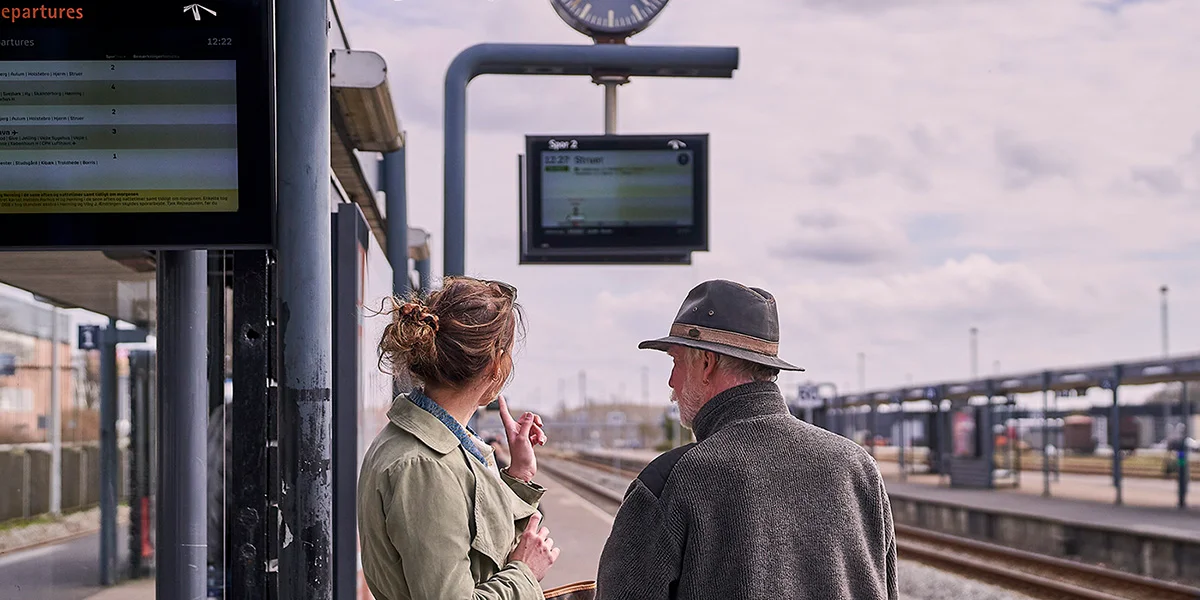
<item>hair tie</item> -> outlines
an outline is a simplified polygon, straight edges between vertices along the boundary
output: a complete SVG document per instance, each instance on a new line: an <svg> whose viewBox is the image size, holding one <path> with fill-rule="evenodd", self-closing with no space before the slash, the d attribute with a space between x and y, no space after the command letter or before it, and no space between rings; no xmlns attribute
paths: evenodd
<svg viewBox="0 0 1200 600"><path fill-rule="evenodd" d="M399 312L401 317L409 317L414 311L418 311L421 307L417 303L413 302L408 302L400 307Z"/></svg>
<svg viewBox="0 0 1200 600"><path fill-rule="evenodd" d="M439 319L437 315L426 313L421 319L421 321L427 324L432 330L435 333L439 330Z"/></svg>

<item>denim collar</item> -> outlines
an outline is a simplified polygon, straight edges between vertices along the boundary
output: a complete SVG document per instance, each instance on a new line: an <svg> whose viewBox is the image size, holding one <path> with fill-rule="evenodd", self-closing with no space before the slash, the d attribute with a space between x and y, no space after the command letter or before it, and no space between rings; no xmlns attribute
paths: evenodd
<svg viewBox="0 0 1200 600"><path fill-rule="evenodd" d="M458 439L461 446L485 466L487 466L487 461L471 437L474 433L460 424L438 404L430 398L419 388L415 388L406 395L412 403L439 419Z"/></svg>

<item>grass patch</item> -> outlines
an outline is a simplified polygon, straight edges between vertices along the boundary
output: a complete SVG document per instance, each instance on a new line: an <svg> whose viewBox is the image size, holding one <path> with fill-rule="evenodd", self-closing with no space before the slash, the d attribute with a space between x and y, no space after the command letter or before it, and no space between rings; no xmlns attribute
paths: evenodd
<svg viewBox="0 0 1200 600"><path fill-rule="evenodd" d="M5 532L29 526L40 524L48 524L57 521L54 517L47 514L29 518L21 518L0 522L0 532Z"/></svg>

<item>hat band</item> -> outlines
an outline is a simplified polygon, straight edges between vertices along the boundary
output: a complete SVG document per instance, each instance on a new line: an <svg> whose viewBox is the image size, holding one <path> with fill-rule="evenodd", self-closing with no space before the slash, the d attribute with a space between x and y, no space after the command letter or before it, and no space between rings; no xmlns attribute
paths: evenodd
<svg viewBox="0 0 1200 600"><path fill-rule="evenodd" d="M670 328L670 335L685 338L716 343L750 351L774 357L778 355L778 343L739 333L693 325L676 323Z"/></svg>

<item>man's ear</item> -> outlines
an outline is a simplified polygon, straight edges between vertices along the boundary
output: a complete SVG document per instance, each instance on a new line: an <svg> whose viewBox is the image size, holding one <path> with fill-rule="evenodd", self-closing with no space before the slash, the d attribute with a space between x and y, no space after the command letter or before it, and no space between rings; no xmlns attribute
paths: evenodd
<svg viewBox="0 0 1200 600"><path fill-rule="evenodd" d="M706 383L712 379L715 373L719 359L718 354L704 350L701 365L702 380Z"/></svg>

